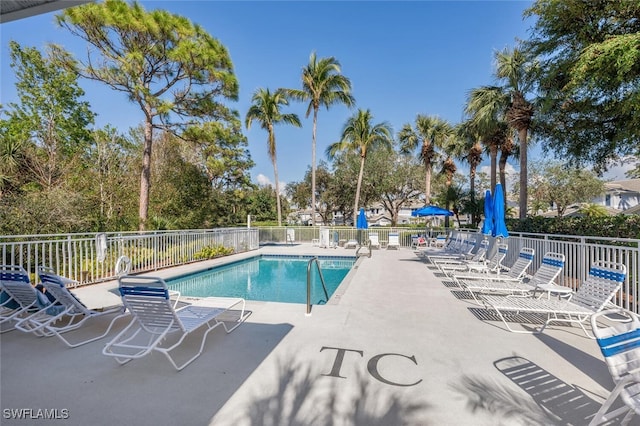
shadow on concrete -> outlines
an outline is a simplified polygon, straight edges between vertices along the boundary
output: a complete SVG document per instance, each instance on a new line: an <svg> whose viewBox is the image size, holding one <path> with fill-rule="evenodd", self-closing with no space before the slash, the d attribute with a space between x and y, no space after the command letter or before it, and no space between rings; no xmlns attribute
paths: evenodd
<svg viewBox="0 0 640 426"><path fill-rule="evenodd" d="M346 383L342 380L314 373L311 366L306 366L292 359L279 359L277 376L269 390L262 389L249 401L245 412L237 414L235 418L224 419L222 423L216 420L215 425L227 425L248 424L257 426L272 425L304 426L309 425L359 425L374 426L429 425L425 418L429 405L422 401L412 401L402 390L395 392L387 388L382 392L362 375L358 375L357 380Z"/></svg>
<svg viewBox="0 0 640 426"><path fill-rule="evenodd" d="M602 403L589 397L579 388L567 383L525 358L517 356L511 356L494 361L494 366L528 395L526 396L516 393L510 388L499 383L463 375L460 384L452 385L455 390L466 398L468 407L472 412L484 411L503 418L507 423L553 425L586 425L600 408ZM620 419L615 419L610 424L619 424Z"/></svg>
<svg viewBox="0 0 640 426"><path fill-rule="evenodd" d="M54 338L40 338L15 331L1 335L0 355L0 373L2 380L0 398L2 410L23 408L68 410L68 418L59 424L72 425L104 425L125 424L148 425L208 424L210 420L293 328L291 324L259 324L246 322L231 334L226 334L221 328L208 335L203 354L181 372L176 371L162 354L154 353L120 366L112 359L100 354L108 338L74 349L70 349ZM189 356L199 349L202 334L196 332L178 348L180 352L177 356ZM2 418L2 424L26 424L24 420Z"/></svg>

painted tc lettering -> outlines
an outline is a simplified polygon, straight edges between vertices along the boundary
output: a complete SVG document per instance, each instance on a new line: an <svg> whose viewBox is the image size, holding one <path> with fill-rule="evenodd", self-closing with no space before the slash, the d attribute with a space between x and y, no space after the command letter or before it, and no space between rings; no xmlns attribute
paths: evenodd
<svg viewBox="0 0 640 426"><path fill-rule="evenodd" d="M414 386L422 382L422 378L412 383L401 383L390 380L389 378L383 377L379 370L378 364L383 358L390 357L394 357L408 360L417 366L417 362L415 356L411 356L395 353L386 353L376 355L369 359L367 363L367 370L372 377L381 382L389 385L405 387ZM320 350L320 352L326 350L336 350L336 355L330 372L321 375L340 378L347 378L339 374L347 352L352 352L364 357L364 352L360 350L323 346Z"/></svg>

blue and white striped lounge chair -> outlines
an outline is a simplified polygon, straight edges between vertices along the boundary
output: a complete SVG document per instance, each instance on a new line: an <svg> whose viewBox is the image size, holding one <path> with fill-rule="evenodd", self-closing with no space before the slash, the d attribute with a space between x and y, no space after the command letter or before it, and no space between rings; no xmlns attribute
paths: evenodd
<svg viewBox="0 0 640 426"><path fill-rule="evenodd" d="M589 425L594 426L604 424L628 424L635 414L640 413L640 317L636 314L621 308L615 308L601 311L591 316L592 331L596 338L615 385L613 390ZM611 410L619 397L625 405ZM612 322L609 318L615 318Z"/></svg>
<svg viewBox="0 0 640 426"><path fill-rule="evenodd" d="M390 232L388 238L387 250L388 249L400 249L399 233L397 232Z"/></svg>
<svg viewBox="0 0 640 426"><path fill-rule="evenodd" d="M379 249L380 247L379 237L377 232L370 232L369 235L370 247L373 248Z"/></svg>
<svg viewBox="0 0 640 426"><path fill-rule="evenodd" d="M495 271L475 272L454 271L450 276L459 287L463 288L463 281L484 281L488 280L511 281L519 281L523 280L529 267L533 261L535 254L535 249L525 247L520 250L518 257L514 263L509 267L502 265L500 269Z"/></svg>
<svg viewBox="0 0 640 426"><path fill-rule="evenodd" d="M177 309L173 306L166 283L160 278L140 276L124 276L119 279L119 289L124 305L132 315L131 322L104 347L103 354L114 358L121 364L143 357L153 351L157 351L165 355L177 370L181 370L195 360L203 351L207 335L214 329L221 325L228 334L236 329L249 315L245 312L245 300L241 298L231 298L213 297L200 299L193 303ZM198 352L185 362L178 364L171 355L172 351L180 345L189 334L204 328L205 331ZM229 328L226 323L234 324Z"/></svg>
<svg viewBox="0 0 640 426"><path fill-rule="evenodd" d="M488 240L483 239L480 244L477 250L470 258L450 259L443 259L432 261L438 268L443 273L448 276L454 273L459 272L468 271L470 266L474 266L481 263L485 265L487 251L489 244Z"/></svg>
<svg viewBox="0 0 640 426"><path fill-rule="evenodd" d="M46 291L56 299L56 305L39 311L21 320L15 325L16 329L42 337L56 336L69 347L77 347L103 338L110 332L117 319L125 315L122 305L100 311L89 309L73 294L66 288L66 284L73 281L55 274L52 268L40 266L38 270L38 275ZM106 315L116 314L120 314L112 319L103 334L95 336L76 342L71 342L64 334L78 329L84 326L89 319Z"/></svg>
<svg viewBox="0 0 640 426"><path fill-rule="evenodd" d="M477 296L480 294L496 293L505 294L527 294L535 290L538 285L542 285L553 282L560 273L564 264L564 255L557 253L547 253L543 259L542 264L528 282L524 282L527 270L533 261L535 252L533 248L522 248L517 259L511 267L505 273L495 274L480 273L465 275L454 275L455 282L465 291L471 294L476 303L481 304Z"/></svg>
<svg viewBox="0 0 640 426"><path fill-rule="evenodd" d="M588 337L593 338L584 326L585 322L589 321L592 315L603 310L620 289L626 277L626 268L624 264L603 261L593 263L586 279L570 297L548 298L537 298L533 296L486 296L482 299L488 308L495 310L509 331L523 333L542 333L547 326L553 322L570 323L577 323ZM542 314L548 317L541 328L532 332L523 330L515 330L510 327L505 317L506 312Z"/></svg>
<svg viewBox="0 0 640 426"><path fill-rule="evenodd" d="M25 318L50 305L49 301L44 294L39 291L30 283L30 279L26 270L20 266L16 265L0 265L0 292L4 295L2 303L0 303L0 324L11 324L10 328L4 328L2 332L10 331L14 329L14 324Z"/></svg>

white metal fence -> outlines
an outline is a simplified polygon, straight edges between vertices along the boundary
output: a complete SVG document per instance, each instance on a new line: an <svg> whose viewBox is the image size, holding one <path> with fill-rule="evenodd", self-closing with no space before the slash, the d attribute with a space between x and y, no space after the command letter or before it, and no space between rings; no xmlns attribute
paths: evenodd
<svg viewBox="0 0 640 426"><path fill-rule="evenodd" d="M79 234L0 236L0 263L20 265L33 274L37 266L50 266L60 274L84 284L93 283L111 279L115 276L115 265L120 256L126 256L131 260L132 274L184 264L196 260L195 254L203 248L211 246L222 246L241 252L258 249L260 244L273 243L310 242L319 238L320 227L262 227L258 228L228 228L208 230L197 230ZM522 247L532 247L535 251L535 259L529 272L537 270L544 254L551 251L563 253L566 258L563 274L558 278L558 284L576 288L586 278L590 264L598 260L621 262L627 266L627 275L624 285L616 299L616 303L623 307L640 313L637 296L640 291L640 240L561 235L513 233L508 239L509 251L504 264L512 264ZM364 231L365 238L371 232L377 233L379 241L388 241L389 231L399 232L401 247L411 247L412 235L425 234L424 230L381 227L375 227ZM331 240L336 232L340 242L358 238L358 231L351 227L329 227ZM469 231L470 236L477 236L477 232Z"/></svg>
<svg viewBox="0 0 640 426"><path fill-rule="evenodd" d="M509 250L504 263L510 265L515 261L521 248L528 247L535 249L535 258L529 270L530 274L537 270L545 253L550 252L558 252L564 254L566 259L563 273L557 278L557 283L576 289L588 274L589 266L595 261L612 261L626 264L627 276L624 284L615 301L620 306L640 313L639 303L640 281L640 239L630 239L561 235L524 233L512 233L507 241ZM286 229L294 229L296 242L310 242L314 239L319 239L320 227L260 227L260 242L286 242ZM388 241L388 232L399 232L401 247L411 247L412 237L419 234L432 238L444 231L437 231L381 227L373 227L363 232L367 235L371 232L377 233L380 241ZM357 230L352 227L329 227L330 233L337 232L341 241L357 238ZM464 232L474 239L479 234L475 231L454 231ZM490 250L495 246L494 241L491 241Z"/></svg>
<svg viewBox="0 0 640 426"><path fill-rule="evenodd" d="M121 256L127 256L131 262L131 272L135 273L154 270L196 261L194 255L204 248L214 246L224 246L238 253L259 248L258 230L254 228L225 228L223 229L110 233L0 236L0 261L5 264L20 265L33 274L37 266L50 266L59 274L75 280L81 284L94 283L114 278L117 260ZM33 275L34 283L38 278Z"/></svg>

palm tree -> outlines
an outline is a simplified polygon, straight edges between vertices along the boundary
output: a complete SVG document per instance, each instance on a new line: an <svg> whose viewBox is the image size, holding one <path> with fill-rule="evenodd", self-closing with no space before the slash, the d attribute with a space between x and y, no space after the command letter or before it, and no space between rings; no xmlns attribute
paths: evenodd
<svg viewBox="0 0 640 426"><path fill-rule="evenodd" d="M507 136L503 142L500 146L499 171L500 182L505 193L504 202L505 200L505 210L507 201L506 192L507 188L506 183L506 166L508 158L514 155L518 152L517 146L514 144L513 137Z"/></svg>
<svg viewBox="0 0 640 426"><path fill-rule="evenodd" d="M463 149L457 159L469 163L469 174L470 188L469 197L471 205L476 205L476 192L475 188L477 168L481 163L483 158L482 155L483 153L480 136L472 122L468 120L457 126L457 132L458 136L463 142L464 149ZM472 223L474 224L479 220L474 210L472 213Z"/></svg>
<svg viewBox="0 0 640 426"><path fill-rule="evenodd" d="M284 89L279 89L272 93L267 89L259 88L252 96L252 104L247 113L245 121L245 126L249 129L253 120L259 121L261 127L268 132L268 153L273 165L274 171L277 211L278 226L282 225L281 221L282 219L280 193L277 164L276 143L274 125L282 122L293 125L297 127L301 127L301 122L296 114L282 114L280 110L280 105L288 105L288 101Z"/></svg>
<svg viewBox="0 0 640 426"><path fill-rule="evenodd" d="M313 51L310 56L309 63L302 71L302 89L287 89L286 91L289 96L300 101L309 101L306 117L313 111L312 150L312 189L312 222L315 226L316 200L316 141L317 117L320 106L324 106L328 109L331 105L342 103L349 107L354 105L355 101L351 93L351 83L349 79L341 74L340 63L333 57L329 57L318 59Z"/></svg>
<svg viewBox="0 0 640 426"><path fill-rule="evenodd" d="M506 113L506 119L510 126L518 132L520 159L520 166L519 219L526 218L528 193L527 188L527 139L534 112L533 104L525 99L525 94L531 90L535 82L535 71L537 66L524 50L516 48L512 50L507 48L496 53L496 59L497 65L496 76L505 81L504 90L510 95L510 101Z"/></svg>
<svg viewBox="0 0 640 426"><path fill-rule="evenodd" d="M493 86L481 86L470 91L467 100L465 111L468 116L471 124L480 137L483 143L489 150L491 166L491 190L494 191L496 186L497 160L498 150L506 138L508 133L508 126L505 120L504 116L509 100L508 96L501 87Z"/></svg>
<svg viewBox="0 0 640 426"><path fill-rule="evenodd" d="M453 128L447 121L434 116L417 115L414 129L410 124L405 124L399 134L401 152L407 154L413 152L420 146L419 158L425 167L425 204L429 204L431 197L431 179L433 164L438 158L437 148L442 147L446 140L453 132Z"/></svg>
<svg viewBox="0 0 640 426"><path fill-rule="evenodd" d="M343 129L342 133L341 140L329 146L326 153L332 160L338 152L349 151L357 153L360 157L360 166L356 190L354 205L354 217L353 219L355 227L358 210L360 194L366 157L369 150L384 147L392 149L392 131L390 125L384 122L372 125L373 117L369 110L360 110L348 119Z"/></svg>

